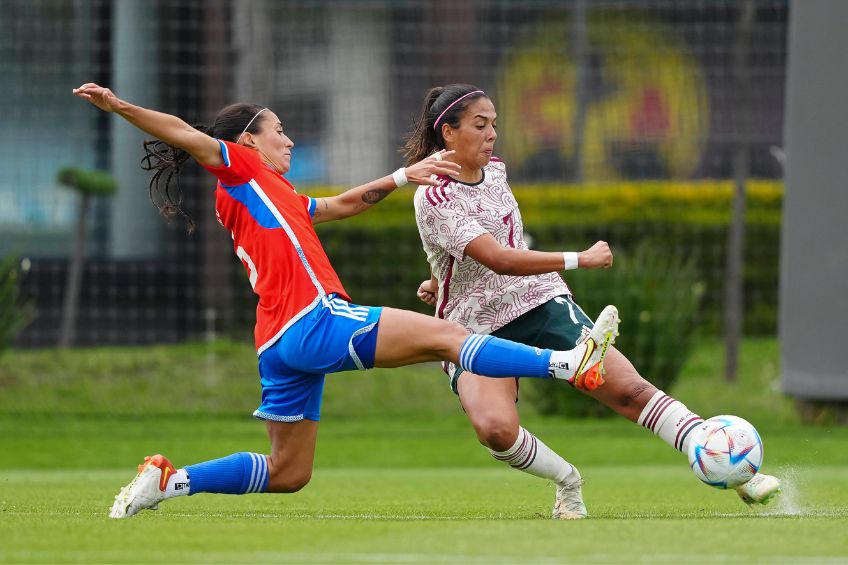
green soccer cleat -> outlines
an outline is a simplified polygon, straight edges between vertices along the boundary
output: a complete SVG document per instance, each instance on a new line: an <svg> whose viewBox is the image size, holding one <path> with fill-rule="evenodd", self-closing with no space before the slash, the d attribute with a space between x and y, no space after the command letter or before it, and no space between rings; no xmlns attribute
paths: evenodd
<svg viewBox="0 0 848 565"><path fill-rule="evenodd" d="M577 389L590 391L595 389L604 383L603 375L605 375L604 360L609 347L614 344L616 338L619 334L619 320L617 307L608 304L600 313L587 337L583 343L587 346L573 378L567 381Z"/></svg>
<svg viewBox="0 0 848 565"><path fill-rule="evenodd" d="M737 493L743 501L750 506L757 504L765 505L780 492L780 483L779 479L773 476L760 473L757 473L747 482L735 489Z"/></svg>

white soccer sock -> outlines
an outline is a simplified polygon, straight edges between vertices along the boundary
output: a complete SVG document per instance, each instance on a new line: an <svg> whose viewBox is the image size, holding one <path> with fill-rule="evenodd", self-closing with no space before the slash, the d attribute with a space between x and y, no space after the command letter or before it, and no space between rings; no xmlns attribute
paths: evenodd
<svg viewBox="0 0 848 565"><path fill-rule="evenodd" d="M689 410L685 405L669 396L659 389L646 404L637 421L641 425L647 428L677 450L686 454L691 431L699 424L703 422L703 418Z"/></svg>
<svg viewBox="0 0 848 565"><path fill-rule="evenodd" d="M190 490L190 484L188 475L185 469L179 469L172 475L168 479L165 492L165 498L169 498L177 496L188 495Z"/></svg>
<svg viewBox="0 0 848 565"><path fill-rule="evenodd" d="M563 483L574 467L532 434L520 426L518 436L514 445L503 453L489 449L494 458L507 464L514 468L528 473L538 477L550 480L557 484Z"/></svg>
<svg viewBox="0 0 848 565"><path fill-rule="evenodd" d="M549 372L553 372L555 377L561 379L569 380L574 377L579 364L583 357L587 345L585 343L579 345L572 349L567 351L553 351L549 361Z"/></svg>

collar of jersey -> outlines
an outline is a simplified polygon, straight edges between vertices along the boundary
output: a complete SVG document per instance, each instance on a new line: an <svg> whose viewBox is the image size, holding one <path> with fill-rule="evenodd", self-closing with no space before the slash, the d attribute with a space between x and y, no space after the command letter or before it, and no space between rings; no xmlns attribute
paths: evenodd
<svg viewBox="0 0 848 565"><path fill-rule="evenodd" d="M270 164L263 161L262 165L270 171L281 178L284 178L284 176L274 169Z"/></svg>
<svg viewBox="0 0 848 565"><path fill-rule="evenodd" d="M485 168L482 168L481 171L482 173L481 180L475 183L468 183L457 179L451 176L447 175L448 178L457 183L465 185L470 187L477 186L481 184L485 181Z"/></svg>

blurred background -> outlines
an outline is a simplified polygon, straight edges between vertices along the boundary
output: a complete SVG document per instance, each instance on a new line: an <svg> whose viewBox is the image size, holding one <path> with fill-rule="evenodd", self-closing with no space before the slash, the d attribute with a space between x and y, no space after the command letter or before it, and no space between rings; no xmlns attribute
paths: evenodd
<svg viewBox="0 0 848 565"><path fill-rule="evenodd" d="M0 9L0 66L6 89L0 101L0 223L2 347L11 348L0 361L0 388L7 387L6 408L37 390L46 412L63 407L61 388L44 396L46 384L83 379L93 389L77 398L77 411L132 411L139 398L121 400L111 393L129 379L153 387L181 386L202 411L232 377L247 382L244 403L235 392L217 408L248 413L258 396L251 345L255 300L227 233L214 221L213 178L192 164L181 177L185 208L199 225L191 236L182 222L165 223L148 199L148 174L140 169L143 136L126 124L72 97L70 89L90 80L111 87L121 98L207 125L223 105L243 100L274 108L296 145L290 179L300 191L315 196L332 194L388 173L402 164L399 149L429 87L456 82L473 83L486 91L499 111L498 155L504 160L534 249L582 249L603 238L616 252L615 269L600 273L569 272L566 278L590 316L608 302L617 304L624 320L620 347L648 379L668 389L689 362L693 386L720 388L731 402L744 380L764 413L783 405L787 416L826 423L845 420L846 377L826 340L789 334L779 343L778 328L812 328L823 312L804 304L783 319L778 291L791 288L793 301L814 295L825 297L824 314L845 315L845 234L821 212L847 210L837 184L799 176L798 202L814 202L818 209L795 208L794 233L786 225L790 102L821 108L827 99L806 96L804 86L833 97L840 89L815 82L835 67L807 79L793 74L791 60L803 61L805 41L815 41L820 24L846 12L840 2L790 2L786 0L357 1L93 0L10 0ZM414 220L410 188L354 219L317 230L353 301L432 311L414 297L418 283L429 276ZM543 414L606 415L605 410L571 394L549 394L551 384L534 383L528 390L529 403ZM830 240L829 272L787 267L781 284L781 248L798 262L808 257L798 235ZM826 357L823 365L793 359L790 345L806 340ZM818 123L799 112L799 130L844 119L841 115L820 116ZM799 135L797 155L815 160L821 152ZM180 362L197 360L180 374L200 380L175 386ZM800 417L789 406L785 390L801 401ZM370 401L384 403L388 377ZM444 384L431 366L426 379ZM813 280L791 280L799 271Z"/></svg>

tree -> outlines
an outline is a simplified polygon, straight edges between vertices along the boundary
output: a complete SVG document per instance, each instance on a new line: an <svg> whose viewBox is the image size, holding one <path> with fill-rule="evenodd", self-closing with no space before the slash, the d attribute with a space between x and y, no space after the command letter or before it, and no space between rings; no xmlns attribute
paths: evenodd
<svg viewBox="0 0 848 565"><path fill-rule="evenodd" d="M76 232L73 251L69 267L64 297L62 321L59 340L59 347L65 348L69 346L74 339L79 300L80 286L85 256L86 223L92 197L112 195L116 191L117 185L113 177L107 173L100 171L86 170L75 167L67 167L59 171L57 180L62 185L72 189L80 194L80 204L78 210Z"/></svg>

